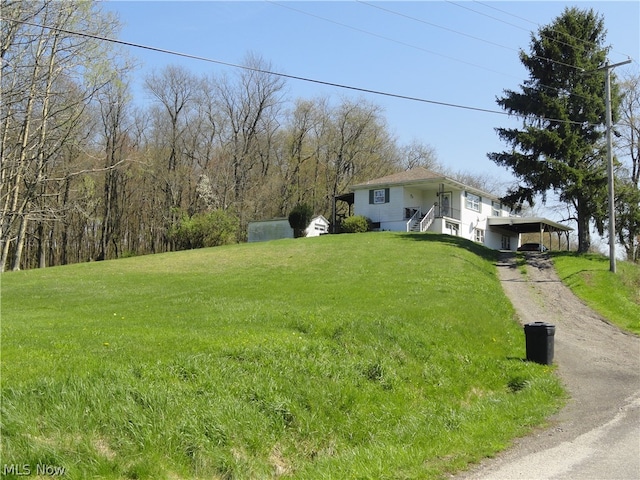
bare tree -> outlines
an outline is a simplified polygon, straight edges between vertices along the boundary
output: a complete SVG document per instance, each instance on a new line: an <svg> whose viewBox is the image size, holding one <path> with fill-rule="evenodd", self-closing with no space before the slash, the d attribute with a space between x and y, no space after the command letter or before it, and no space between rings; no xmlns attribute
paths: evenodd
<svg viewBox="0 0 640 480"><path fill-rule="evenodd" d="M98 98L102 131L104 154L104 184L103 189L100 240L100 250L97 259L108 259L110 246L113 250L113 257L118 257L120 246L119 239L122 234L122 226L121 222L124 208L123 200L125 196L126 178L123 167L131 145L128 130L130 126L127 116L128 96L127 85L120 81L114 81L107 86Z"/></svg>
<svg viewBox="0 0 640 480"><path fill-rule="evenodd" d="M331 112L331 128L325 141L328 146L325 159L327 192L326 200L331 203L335 195L343 193L350 184L356 181L385 175L397 170L400 166L400 160L395 142L389 134L380 107L362 100L345 100Z"/></svg>
<svg viewBox="0 0 640 480"><path fill-rule="evenodd" d="M416 167L422 167L431 170L442 172L443 167L439 164L436 151L432 146L421 143L416 140L400 148L400 150L402 165L405 170L409 170Z"/></svg>
<svg viewBox="0 0 640 480"><path fill-rule="evenodd" d="M82 125L81 119L90 100L108 80L109 72L103 65L109 65L108 46L89 38L64 32L74 30L97 35L110 35L117 26L113 18L100 12L93 2L45 0L41 2L17 2L3 1L3 37L1 51L3 64L1 81L3 94L2 119L2 168L0 190L2 208L0 265L4 269L11 255L11 267L19 270L31 222L37 222L38 241L42 242L51 235L45 235L44 212L51 213L53 205L47 201L57 194L50 189L58 183L50 181L50 176L62 159L65 145L80 140L74 136ZM40 252L46 251L40 244Z"/></svg>
<svg viewBox="0 0 640 480"><path fill-rule="evenodd" d="M309 195L317 184L317 140L315 136L322 123L323 100L317 101L300 99L295 102L295 106L289 117L282 139L282 152L278 162L280 174L279 214L285 216L295 205L303 203L303 197L310 196L312 201L307 203L315 208L315 195Z"/></svg>
<svg viewBox="0 0 640 480"><path fill-rule="evenodd" d="M164 231L163 240L166 249L170 249L168 232L171 227L180 217L179 211L183 206L184 195L189 193L188 184L191 179L191 173L187 155L184 149L190 118L194 112L201 89L201 80L184 68L176 66L168 66L159 73L154 73L146 78L145 87L151 93L161 107L155 110L154 118L155 122L154 129L155 150L161 154L163 164L156 173L157 179L161 179L164 196L164 203L163 214L165 219L163 227Z"/></svg>
<svg viewBox="0 0 640 480"><path fill-rule="evenodd" d="M617 169L616 230L618 234L618 240L625 249L628 260L636 262L640 261L640 74L626 76L621 83L622 99L619 111L620 117L616 131L619 136L616 142L617 151L621 163Z"/></svg>
<svg viewBox="0 0 640 480"><path fill-rule="evenodd" d="M272 153L271 149L274 134L279 126L278 118L282 104L285 83L282 78L266 73L271 70L271 66L259 57L249 54L244 63L245 67L234 80L223 76L215 85L215 93L222 122L219 132L223 154L230 167L232 179L232 200L242 227L246 224L248 204L251 197L250 189L262 181L269 172Z"/></svg>

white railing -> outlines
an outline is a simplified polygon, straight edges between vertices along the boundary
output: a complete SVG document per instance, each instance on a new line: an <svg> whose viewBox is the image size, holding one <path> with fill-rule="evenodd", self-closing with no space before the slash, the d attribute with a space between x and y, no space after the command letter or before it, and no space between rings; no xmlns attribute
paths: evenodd
<svg viewBox="0 0 640 480"><path fill-rule="evenodd" d="M407 221L406 226L406 230L407 232L411 231L412 226L417 222L420 215L420 211L416 210L409 220Z"/></svg>
<svg viewBox="0 0 640 480"><path fill-rule="evenodd" d="M435 218L435 204L424 217L421 221L420 224L420 232L424 232L425 231L430 227L433 222Z"/></svg>

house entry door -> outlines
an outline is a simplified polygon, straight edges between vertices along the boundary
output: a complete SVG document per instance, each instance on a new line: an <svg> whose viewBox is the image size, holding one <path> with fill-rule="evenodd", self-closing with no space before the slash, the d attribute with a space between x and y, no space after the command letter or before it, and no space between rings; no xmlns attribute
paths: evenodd
<svg viewBox="0 0 640 480"><path fill-rule="evenodd" d="M442 193L441 196L441 216L450 216L451 193Z"/></svg>

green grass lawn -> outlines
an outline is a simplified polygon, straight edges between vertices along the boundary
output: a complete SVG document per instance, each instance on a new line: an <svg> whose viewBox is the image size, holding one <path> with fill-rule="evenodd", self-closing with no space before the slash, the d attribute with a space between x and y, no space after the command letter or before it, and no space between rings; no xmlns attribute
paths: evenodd
<svg viewBox="0 0 640 480"><path fill-rule="evenodd" d="M595 254L582 255L566 252L553 252L554 265L562 281L570 287L574 293L588 305L610 321L627 330L640 334L640 266L632 263L617 261L616 275L610 272L609 257Z"/></svg>
<svg viewBox="0 0 640 480"><path fill-rule="evenodd" d="M508 445L511 439L528 431L561 405L564 393L551 367L525 362L524 335L497 278L494 252L456 237L382 232L246 244L2 274L2 469L6 465L51 465L65 467L66 478L182 478L411 479L440 478Z"/></svg>

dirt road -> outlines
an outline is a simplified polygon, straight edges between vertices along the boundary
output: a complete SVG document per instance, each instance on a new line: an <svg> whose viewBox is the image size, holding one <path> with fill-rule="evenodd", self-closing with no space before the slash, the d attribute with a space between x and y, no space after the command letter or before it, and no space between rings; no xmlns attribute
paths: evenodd
<svg viewBox="0 0 640 480"><path fill-rule="evenodd" d="M515 266L515 256L506 253L497 266L504 290L514 306L522 324L538 321L545 321L556 325L554 362L558 367L558 373L571 396L566 407L549 421L549 427L517 440L513 447L494 458L487 460L473 469L455 477L460 480L479 479L514 479L629 480L640 480L640 337L625 333L608 323L579 300L561 282L546 254L527 254L527 275L523 275Z"/></svg>

